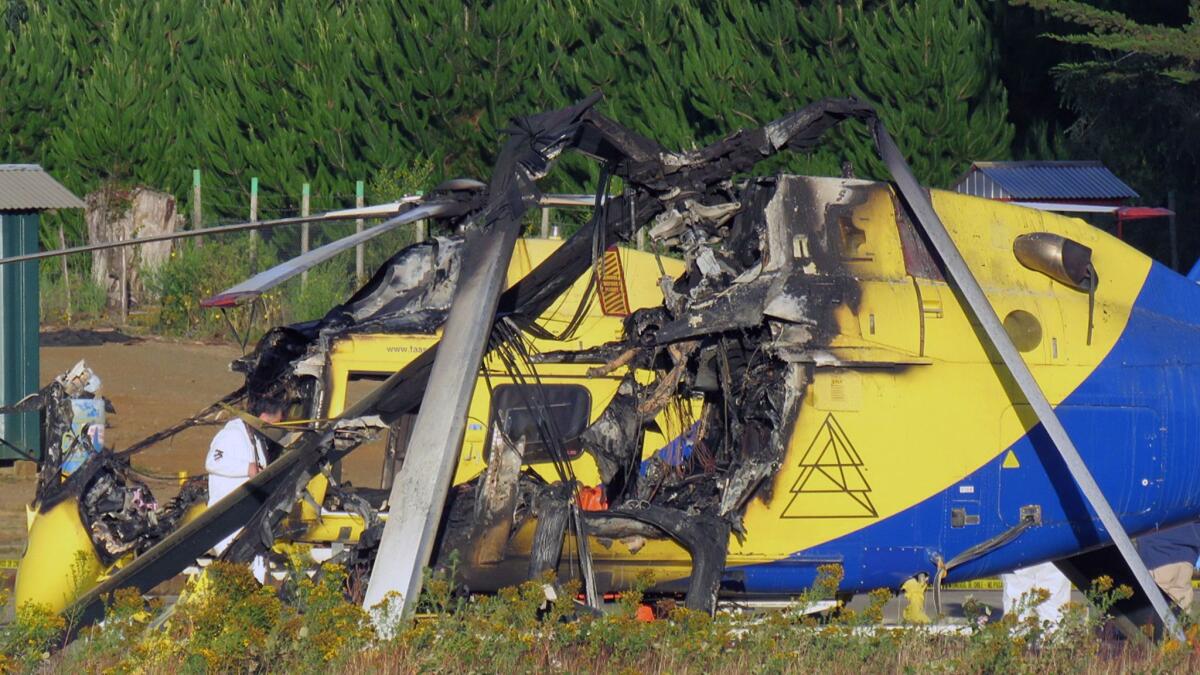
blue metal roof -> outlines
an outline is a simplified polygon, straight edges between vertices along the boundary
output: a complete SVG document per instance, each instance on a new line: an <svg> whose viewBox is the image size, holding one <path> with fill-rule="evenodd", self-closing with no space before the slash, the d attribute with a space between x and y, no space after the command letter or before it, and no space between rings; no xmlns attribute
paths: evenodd
<svg viewBox="0 0 1200 675"><path fill-rule="evenodd" d="M1052 200L1075 199L1098 200L1121 200L1139 197L1137 193L1099 162L1091 161L1063 162L1047 161L1025 162L975 162L958 183L956 190L973 194L977 191L969 186L979 183L970 179L978 171L1003 191L1004 195L980 195L1025 200Z"/></svg>

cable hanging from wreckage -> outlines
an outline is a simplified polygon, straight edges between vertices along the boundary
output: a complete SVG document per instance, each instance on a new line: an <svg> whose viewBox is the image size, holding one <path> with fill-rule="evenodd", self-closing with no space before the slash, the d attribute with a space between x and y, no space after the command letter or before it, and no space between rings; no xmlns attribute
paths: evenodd
<svg viewBox="0 0 1200 675"><path fill-rule="evenodd" d="M580 514L588 534L602 538L673 538L693 555L693 587L688 604L711 610L730 532L741 535L741 511L764 482L776 470L808 378L806 366L778 358L781 349L801 350L814 337L831 335L834 301L857 301L854 280L838 272L838 257L826 242L812 242L817 255L800 259L771 249L765 208L776 196L775 180L756 181L739 189L730 179L789 143L802 150L813 146L823 130L844 117L866 115L869 109L853 101L825 101L751 134L743 132L695 153L673 154L594 113L586 103L575 141L606 162L592 220L575 239L591 245L575 260L595 266L610 240L628 241L642 225L653 222L651 240L683 251L689 272L681 280L663 279L665 306L636 313L627 321L625 339L591 354L529 354L521 331L541 331L534 320L546 304L579 276L561 273L553 296L543 290L543 301L504 314L492 330L491 344L511 375L524 379L519 370L536 373L532 361L596 359L599 373L625 365L656 372L656 381L643 387L631 374L623 379L616 397L580 438L583 448L597 460L611 509ZM495 482L495 461L481 477L450 491L439 563L457 548L472 562L496 562L506 536L530 516L538 519L529 573L533 578L557 566L578 488L558 436L542 414L538 433L551 454L560 482L548 484L531 472L519 473L520 461L510 463L505 483L515 483L516 498L500 500L509 512L498 518L478 517L492 512L497 497L483 488ZM351 325L402 322L411 331L413 317L445 312L447 305L405 300L398 311L361 313L398 297L449 297L434 283L400 284L396 268L412 271L409 259L421 249L410 248L383 267L368 287L331 316L353 317ZM640 451L645 427L671 399L696 395L705 398L700 417L691 427L688 458L670 464L655 456L642 476ZM609 174L626 180L623 195L603 201ZM768 302L768 297L795 272L798 286ZM421 279L453 280L426 263ZM529 182L520 197L531 202L539 195ZM276 537L273 528L260 528L263 543ZM545 411L545 401L532 400L528 407ZM800 277L829 276L828 280L810 283ZM807 313L795 303L811 302L813 310ZM318 328L318 344L332 334ZM519 446L522 439L508 439L505 447ZM233 557L251 553L247 545ZM535 149L534 160L547 163ZM766 319L772 312L786 320ZM437 240L427 248L441 250Z"/></svg>
<svg viewBox="0 0 1200 675"><path fill-rule="evenodd" d="M697 152L673 153L594 112L595 96L576 107L569 144L604 161L608 174L625 180L625 194L603 201L606 185L599 186L593 219L537 269L503 295L498 323L520 329L494 332L493 345L509 345L511 372L521 363L532 374L532 362L569 358L561 354L530 354L519 349L520 330L539 331L534 319L596 261L610 241L628 241L639 228L653 220L652 239L683 248L692 269L685 280L663 282L673 303L655 313L636 313L627 323L627 343L607 348L633 365L659 367L658 383L645 387L627 377L611 405L584 434L609 486L610 511L584 514L590 534L598 536L662 538L663 534L682 541L714 580L723 564L726 536L740 530L739 511L776 462L766 442L779 447L787 429L767 430L780 418L780 405L793 405L802 388L781 399L770 391L790 369L771 363L752 343L762 330L752 325L706 341L691 337L678 344L654 336L689 308L686 293L698 299L719 289L720 276L704 275L718 252L727 271L747 266L695 235L711 238L727 231L738 209L732 177L781 149L810 150L825 130L848 117L868 118L871 108L852 100L819 102L755 131L739 133ZM358 292L319 321L273 329L234 368L246 374L248 386L224 398L232 401L244 391L280 390L306 404L304 414L316 417L322 394L316 380L304 374L337 336L353 332L433 332L445 319L457 280L461 234L411 246L390 258ZM346 420L379 416L382 428L415 407L434 355L432 349L357 406L321 430L293 434L282 459L258 481L272 485L268 498L238 509L248 517L216 525L218 508L185 527L189 549L198 555L238 525L252 521L224 557L233 560L249 559L274 540L278 526L311 477L369 438L361 426L349 431ZM736 391L716 389L710 396L723 404L708 403L692 431L694 450L688 461L668 468L656 459L644 480L635 475L643 423L680 390L694 389L702 356L711 380L713 355L719 353L725 384L733 384L729 363L739 363L738 372L753 373ZM575 486L553 429L540 429L565 481L549 486L524 473L513 521L537 515L540 547L531 559L531 574L556 567L566 526L566 506L575 499ZM459 181L424 198L424 203L450 203L456 207L447 224L461 232L471 229L496 196L479 184ZM161 570L138 577L126 572L110 582L149 587L153 578L173 575ZM497 162L548 167L548 159L532 146L524 157ZM462 487L452 495L448 523L470 500L456 498L474 490ZM775 406L765 417L733 402L743 399ZM546 130L518 124L513 134L534 138ZM740 455L729 439L757 436ZM468 529L445 540L469 543L479 537ZM520 185L527 200L538 196L534 183ZM157 558L186 559L191 553L175 554ZM366 546L374 539L370 531L361 538ZM622 418L623 409L633 406L634 415ZM744 227L739 236L759 236Z"/></svg>
<svg viewBox="0 0 1200 675"><path fill-rule="evenodd" d="M561 150L574 149L602 161L606 173L624 180L623 194L598 201L591 220L533 271L501 294L489 344L514 375L540 362L593 360L599 373L629 365L656 373L649 386L625 376L614 399L580 438L600 468L610 509L579 513L579 527L596 538L671 538L694 558L686 603L695 609L713 610L729 536L742 534L741 513L753 498L769 499L766 479L776 471L809 379L813 355L833 333L832 311L858 301L856 280L841 266L833 232L824 230L822 214L805 214L802 186L783 177L733 180L780 150L810 151L825 131L849 117L870 123L885 163L900 176L899 189L908 206L924 198L870 105L851 99L824 99L757 129L737 133L694 152L672 153L594 111L596 95L574 106L516 121L489 186L457 184L454 190L432 194L422 201L454 205L447 224L460 233L397 252L352 298L316 322L275 329L240 364L250 391L278 388L307 403L310 416L321 409L319 364L333 337L354 332L433 332L446 316L461 269L459 255L464 236L481 236L517 221L539 195L536 185ZM248 525L224 557L243 562L270 546L283 519L315 474L418 406L438 349L429 349L338 418L285 440L286 450L269 468L81 598L75 606L85 621L100 616L103 594L121 586L152 587L241 525ZM536 318L597 260L610 241L627 241L646 224L656 245L671 245L684 254L687 272L678 279L662 279L664 305L629 316L623 340L588 352L529 353L521 331L537 334ZM557 568L577 490L553 429L543 425L538 430L560 469L558 482L549 484L529 473L515 474L516 497L505 500L502 517L480 518L475 501L489 498L481 478L450 492L439 561L452 549L464 550L475 559L486 559L500 532L529 517L538 518L529 575ZM642 464L640 440L646 424L670 399L693 396L704 403L685 437L687 457L658 455ZM361 539L364 548L377 540L373 527ZM523 439L507 439L506 446L519 448Z"/></svg>

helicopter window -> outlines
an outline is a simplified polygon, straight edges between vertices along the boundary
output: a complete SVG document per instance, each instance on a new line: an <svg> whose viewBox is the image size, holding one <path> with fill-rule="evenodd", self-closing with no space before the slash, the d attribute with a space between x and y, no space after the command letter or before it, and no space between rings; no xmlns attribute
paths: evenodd
<svg viewBox="0 0 1200 675"><path fill-rule="evenodd" d="M1019 351L1028 352L1034 349L1040 344L1042 337L1042 327L1036 316L1026 311L1017 309L1010 312L1003 320L1003 325L1010 338Z"/></svg>
<svg viewBox="0 0 1200 675"><path fill-rule="evenodd" d="M543 431L552 436L551 441L561 445L568 459L576 459L583 451L578 437L588 425L591 406L590 394L586 387L578 385L548 384L534 385L503 384L492 389L491 418L484 453L485 459L489 457L495 424L512 442L525 437L524 462L528 464L552 461L552 447L543 436Z"/></svg>

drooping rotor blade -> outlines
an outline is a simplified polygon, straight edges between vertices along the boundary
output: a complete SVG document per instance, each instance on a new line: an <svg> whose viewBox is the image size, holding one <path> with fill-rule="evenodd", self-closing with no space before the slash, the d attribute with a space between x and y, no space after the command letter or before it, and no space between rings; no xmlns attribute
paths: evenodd
<svg viewBox="0 0 1200 675"><path fill-rule="evenodd" d="M584 115L600 97L593 95L575 105L522 119L513 130L498 159L477 228L468 231L463 247L459 280L406 451L405 460L390 492L391 510L380 537L379 548L364 597L364 607L371 609L393 593L399 593L399 601L385 605L373 618L376 626L386 632L415 610L422 586L422 570L431 560L441 517L460 455L467 414L505 283L509 263L520 231L522 216L535 203L536 181L548 171L554 158L575 140Z"/></svg>
<svg viewBox="0 0 1200 675"><path fill-rule="evenodd" d="M19 255L0 259L0 265L23 262L48 258L185 238L263 229L307 223L385 217L397 214L405 206L419 200L420 196L406 196L397 202L338 210L304 217L295 217L239 223L109 242L101 242L66 248ZM538 205L545 207L590 207L594 205L594 196L588 195L551 194L543 196Z"/></svg>
<svg viewBox="0 0 1200 675"><path fill-rule="evenodd" d="M895 181L901 196L911 210L919 227L923 229L967 303L970 312L982 327L990 345L1000 356L1005 367L1034 411L1079 488L1097 515L1154 608L1168 633L1182 641L1183 634L1175 618L1120 521L1093 477L1051 405L1005 330L1002 323L933 207L930 198L920 186L898 148L880 120L873 120L873 129L879 153Z"/></svg>
<svg viewBox="0 0 1200 675"><path fill-rule="evenodd" d="M422 197L418 195L410 195L393 202L339 210L329 212L323 215L332 218L345 219L394 216L400 213L406 206L420 201Z"/></svg>
<svg viewBox="0 0 1200 675"><path fill-rule="evenodd" d="M325 215L331 218L337 217L348 219L352 218L381 217L393 216L401 212L405 206L422 200L420 195L411 195L394 202L329 212ZM592 208L595 204L595 196L587 194L545 194L537 200L540 207L572 208Z"/></svg>
<svg viewBox="0 0 1200 675"><path fill-rule="evenodd" d="M263 229L307 223L335 221L359 218L373 218L383 214L377 214L371 211L372 207L364 207L360 209L349 209L307 216L295 217L239 223L109 242L101 242L73 247L0 258L0 265L36 260L53 257L178 239Z"/></svg>
<svg viewBox="0 0 1200 675"><path fill-rule="evenodd" d="M437 202L416 207L371 228L343 238L317 248L262 272L201 302L201 307L210 308L232 307L254 298L342 252L397 228L402 225L420 220L449 214L455 205L444 202ZM338 218L345 219L346 215Z"/></svg>
<svg viewBox="0 0 1200 675"><path fill-rule="evenodd" d="M474 231L467 235L459 281L419 412L415 421L402 468L395 479L390 495L392 508L381 538L377 559L388 563L374 565L363 604L371 608L392 591L401 593L400 615L412 610L420 591L421 569L429 563L449 485L459 459L459 444L479 367L484 352L514 246L520 231L520 220L512 217L485 233Z"/></svg>
<svg viewBox="0 0 1200 675"><path fill-rule="evenodd" d="M74 618L73 628L79 629L103 617L106 598L119 588L131 587L146 592L174 576L235 530L261 522L262 512L275 503L295 499L292 489L305 469L310 469L324 457L331 461L339 460L352 450L331 449L335 421L316 432L308 434L260 473L236 489L228 496L130 562L77 600L67 612ZM510 307L515 312L538 316L581 275L590 269L593 228L584 226L526 276L503 293L499 304ZM439 347L435 344L340 415L337 420L379 415L388 425L420 404ZM614 219L601 224L609 237L620 222ZM642 203L640 213L651 213L650 203ZM227 553L232 556L241 543L235 542ZM613 209L619 219L628 209Z"/></svg>
<svg viewBox="0 0 1200 675"><path fill-rule="evenodd" d="M588 194L545 194L538 201L539 207L557 207L559 208L568 207L591 208L595 206L597 196Z"/></svg>

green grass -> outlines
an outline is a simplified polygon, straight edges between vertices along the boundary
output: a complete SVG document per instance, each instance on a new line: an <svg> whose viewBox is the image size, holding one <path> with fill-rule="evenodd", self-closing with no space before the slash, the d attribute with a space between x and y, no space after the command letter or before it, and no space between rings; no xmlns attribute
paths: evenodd
<svg viewBox="0 0 1200 675"><path fill-rule="evenodd" d="M92 280L90 275L74 270L70 270L70 303L67 302L67 288L60 269L43 267L39 278L40 314L43 323L55 325L64 325L70 323L92 323L103 319L106 314L106 293L104 288Z"/></svg>

